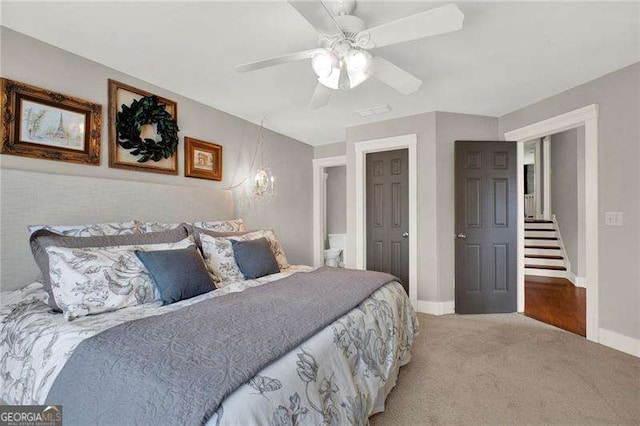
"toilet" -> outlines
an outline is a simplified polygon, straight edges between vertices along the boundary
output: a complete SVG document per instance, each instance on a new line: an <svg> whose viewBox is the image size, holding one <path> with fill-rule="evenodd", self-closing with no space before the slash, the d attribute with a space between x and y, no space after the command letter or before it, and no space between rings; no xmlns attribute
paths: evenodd
<svg viewBox="0 0 640 426"><path fill-rule="evenodd" d="M326 266L335 267L344 267L344 252L346 245L346 234L328 234L329 245L329 249L324 250L324 260Z"/></svg>

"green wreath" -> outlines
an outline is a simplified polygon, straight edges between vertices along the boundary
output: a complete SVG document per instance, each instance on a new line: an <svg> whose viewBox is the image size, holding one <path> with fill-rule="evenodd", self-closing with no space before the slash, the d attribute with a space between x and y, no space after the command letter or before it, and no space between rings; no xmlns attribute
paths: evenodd
<svg viewBox="0 0 640 426"><path fill-rule="evenodd" d="M142 163L152 160L156 162L164 158L170 158L176 150L179 142L178 133L179 129L176 122L156 96L147 96L133 101L130 106L122 105L122 111L117 113L116 128L118 135L118 144L123 148L129 150L131 155L140 156L137 162ZM159 141L149 138L142 139L140 135L142 125L157 123L157 135L161 137Z"/></svg>

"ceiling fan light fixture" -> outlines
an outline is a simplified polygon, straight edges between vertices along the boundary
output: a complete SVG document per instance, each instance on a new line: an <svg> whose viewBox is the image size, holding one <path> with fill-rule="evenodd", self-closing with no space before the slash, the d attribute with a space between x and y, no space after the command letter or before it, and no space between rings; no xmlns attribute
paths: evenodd
<svg viewBox="0 0 640 426"><path fill-rule="evenodd" d="M315 54L312 58L312 67L314 71L319 78L328 78L338 66L338 60L335 54L327 50L323 51Z"/></svg>
<svg viewBox="0 0 640 426"><path fill-rule="evenodd" d="M372 57L371 53L365 50L357 49L352 49L345 56L345 61L350 75L356 75L365 74L368 70L370 66Z"/></svg>

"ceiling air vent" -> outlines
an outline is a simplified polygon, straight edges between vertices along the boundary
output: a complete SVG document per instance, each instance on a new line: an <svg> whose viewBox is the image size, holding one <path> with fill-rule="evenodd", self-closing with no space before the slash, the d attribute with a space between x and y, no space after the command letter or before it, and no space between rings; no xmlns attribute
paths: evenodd
<svg viewBox="0 0 640 426"><path fill-rule="evenodd" d="M361 117L369 117L375 115L386 113L391 111L391 107L388 105L381 105L383 106L378 106L360 110L356 111Z"/></svg>

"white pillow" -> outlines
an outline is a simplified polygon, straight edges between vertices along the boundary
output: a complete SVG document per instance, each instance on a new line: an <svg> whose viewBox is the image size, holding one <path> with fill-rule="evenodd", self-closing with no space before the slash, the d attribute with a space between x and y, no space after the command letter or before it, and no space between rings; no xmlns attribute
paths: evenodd
<svg viewBox="0 0 640 426"><path fill-rule="evenodd" d="M151 222L145 222L147 223L136 221L137 228L140 233L147 234L145 233L160 232L167 231L175 229L184 223L173 223Z"/></svg>
<svg viewBox="0 0 640 426"><path fill-rule="evenodd" d="M45 229L62 235L78 237L100 236L111 235L128 235L138 233L135 221L129 222L110 223L96 224L74 225L34 225L28 226L29 236L39 229Z"/></svg>
<svg viewBox="0 0 640 426"><path fill-rule="evenodd" d="M118 246L113 247L85 248L48 247L49 263L52 293L57 305L61 308L66 319L71 320L83 316L116 310L155 301L159 298L151 277L144 266L135 254L135 250L144 251L182 249L195 245L193 238L190 236L176 243Z"/></svg>

